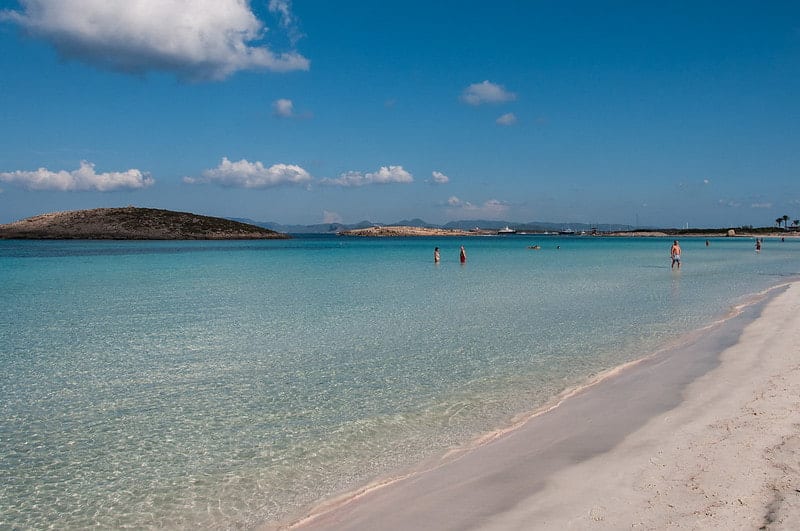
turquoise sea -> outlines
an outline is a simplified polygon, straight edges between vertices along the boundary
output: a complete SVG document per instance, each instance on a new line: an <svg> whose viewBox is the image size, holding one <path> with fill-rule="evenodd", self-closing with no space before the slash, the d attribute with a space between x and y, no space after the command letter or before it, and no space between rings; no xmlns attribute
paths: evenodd
<svg viewBox="0 0 800 531"><path fill-rule="evenodd" d="M767 239L758 255L752 239L683 239L683 270L669 270L670 239L531 236L501 237L366 239L326 236L252 242L0 241L0 528L245 528L296 516L321 499L391 474L503 426L601 371L648 354L687 332L724 316L758 292L800 277L800 241ZM458 247L465 244L469 261L458 264ZM433 265L433 247L441 247L442 263Z"/></svg>

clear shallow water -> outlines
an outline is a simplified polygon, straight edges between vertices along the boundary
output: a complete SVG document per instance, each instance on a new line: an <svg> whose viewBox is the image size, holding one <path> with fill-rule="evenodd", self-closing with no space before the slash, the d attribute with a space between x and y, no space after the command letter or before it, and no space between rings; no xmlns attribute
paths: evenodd
<svg viewBox="0 0 800 531"><path fill-rule="evenodd" d="M506 423L594 373L645 355L678 335L719 317L751 294L800 275L800 241L766 241L760 255L746 239L683 240L684 268L680 273L669 271L669 240L514 236L458 239L357 239L326 237L260 242L0 242L0 528L221 527L249 526L293 515L318 499L421 460ZM468 263L463 267L456 261L460 244L467 246ZM433 246L442 248L442 264L432 264Z"/></svg>

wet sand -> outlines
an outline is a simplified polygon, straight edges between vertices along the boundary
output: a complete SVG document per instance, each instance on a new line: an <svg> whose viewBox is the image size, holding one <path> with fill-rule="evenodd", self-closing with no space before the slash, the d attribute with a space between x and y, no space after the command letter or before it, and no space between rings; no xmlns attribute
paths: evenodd
<svg viewBox="0 0 800 531"><path fill-rule="evenodd" d="M289 527L300 529L444 530L449 529L661 529L669 527L699 529L797 529L800 525L800 283L774 290L764 301L746 307L738 315L686 337L672 347L615 371L513 428L486 438L472 450L455 454L401 477L371 486L329 502Z"/></svg>

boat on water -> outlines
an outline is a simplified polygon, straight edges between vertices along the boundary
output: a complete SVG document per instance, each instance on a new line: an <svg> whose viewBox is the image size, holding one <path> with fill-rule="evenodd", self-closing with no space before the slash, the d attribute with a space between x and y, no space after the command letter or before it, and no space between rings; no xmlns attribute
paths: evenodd
<svg viewBox="0 0 800 531"><path fill-rule="evenodd" d="M497 233L498 235L507 234L516 234L517 230L512 229L508 226L498 230Z"/></svg>
<svg viewBox="0 0 800 531"><path fill-rule="evenodd" d="M562 235L575 235L576 233L576 231L570 228L566 228L559 231L559 234Z"/></svg>

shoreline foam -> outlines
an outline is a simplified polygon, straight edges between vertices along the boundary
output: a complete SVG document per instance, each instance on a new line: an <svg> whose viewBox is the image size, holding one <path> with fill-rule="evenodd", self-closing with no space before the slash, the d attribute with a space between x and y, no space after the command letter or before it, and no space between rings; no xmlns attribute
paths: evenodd
<svg viewBox="0 0 800 531"><path fill-rule="evenodd" d="M467 447L448 452L437 464L396 477L376 482L322 504L304 518L291 524L291 528L361 528L380 523L383 529L415 527L442 529L473 527L495 527L499 529L523 527L557 528L561 525L608 525L607 507L595 504L565 520L540 519L542 511L536 509L538 497L562 499L564 493L550 486L552 479L579 469L616 452L625 442L666 412L682 410L682 393L720 369L718 365L725 352L738 347L740 336L752 325L765 326L754 314L737 324L743 313L756 312L764 305L758 301L791 298L796 302L800 297L800 284L784 284L754 295L754 300L734 307L730 314L690 334L686 345L676 342L652 354L601 373L582 385L564 392L542 408L518 418L509 426L480 437ZM575 463L541 441L536 432L555 418L555 432L569 438L570 410L582 402L590 427L582 433L596 439L599 432L609 432L609 427L596 424L603 412L592 407L593 395L606 394L604 400L624 406L621 391L638 389L641 401L651 401L647 415L622 420L622 434L600 433L605 438L618 439L606 448L592 447L592 442L573 439L571 448L581 454ZM663 369L665 365L672 365L672 380L666 382L667 393L655 402L648 388L634 382L638 377L649 372L656 385L665 385L662 375L653 374L656 368ZM543 453L561 462L555 468L531 461L524 456ZM492 484L501 496L493 495L489 504L480 485ZM675 367L676 362L688 357L701 365L692 369ZM536 479L528 481L518 479L525 469ZM629 527L622 516L612 527ZM520 458L501 446L516 447ZM523 439L522 452L512 443ZM780 288L792 294L776 295ZM453 514L455 518L444 518L442 513ZM503 481L503 475L511 476L511 481ZM442 488L450 494L442 496ZM692 354L701 350L702 356ZM731 334L737 335L731 343Z"/></svg>

